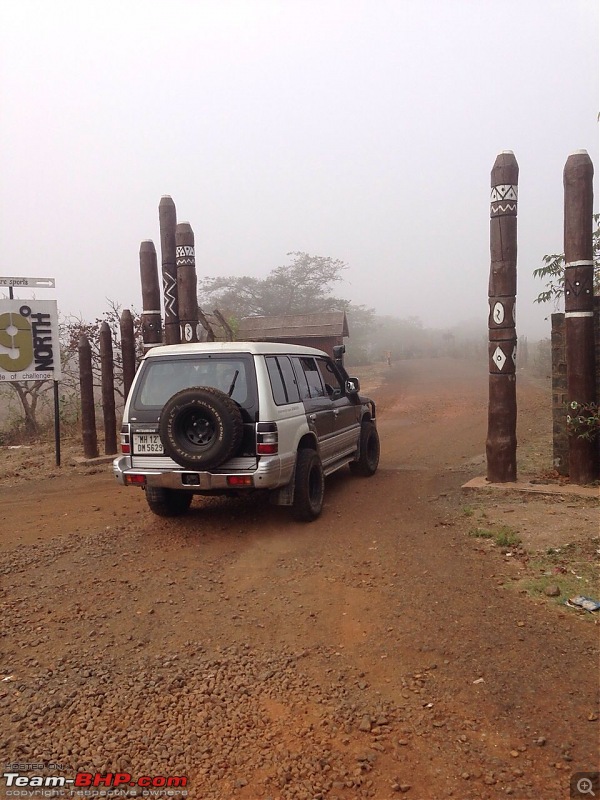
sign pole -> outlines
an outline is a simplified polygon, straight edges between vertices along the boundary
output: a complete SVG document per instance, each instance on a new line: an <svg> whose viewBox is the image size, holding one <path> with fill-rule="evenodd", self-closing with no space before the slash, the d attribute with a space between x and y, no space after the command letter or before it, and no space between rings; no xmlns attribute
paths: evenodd
<svg viewBox="0 0 600 800"><path fill-rule="evenodd" d="M61 467L61 453L60 430L59 399L59 394L58 381L54 380L54 421L55 443L55 462L57 467Z"/></svg>

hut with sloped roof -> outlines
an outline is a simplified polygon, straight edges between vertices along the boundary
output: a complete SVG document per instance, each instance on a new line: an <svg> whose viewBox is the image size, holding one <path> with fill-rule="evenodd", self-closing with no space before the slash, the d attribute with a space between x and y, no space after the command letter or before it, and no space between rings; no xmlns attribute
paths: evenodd
<svg viewBox="0 0 600 800"><path fill-rule="evenodd" d="M253 316L242 319L236 332L236 341L259 341L289 343L318 348L326 352L333 358L333 347L343 344L344 337L349 337L348 322L344 311L336 311L311 314L270 316Z"/></svg>

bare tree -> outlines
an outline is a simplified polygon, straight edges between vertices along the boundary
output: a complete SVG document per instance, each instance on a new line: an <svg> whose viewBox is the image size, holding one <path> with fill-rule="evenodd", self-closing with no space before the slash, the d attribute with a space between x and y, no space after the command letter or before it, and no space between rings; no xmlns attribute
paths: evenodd
<svg viewBox="0 0 600 800"><path fill-rule="evenodd" d="M64 369L65 378L70 386L78 387L79 373L77 359L80 336L85 335L90 343L92 355L92 369L95 387L101 388L100 339L100 328L103 323L107 323L111 332L113 347L115 387L115 391L124 401L122 355L120 345L120 322L122 307L116 302L108 300L109 308L103 315L92 322L85 321L79 317L72 315L65 318L61 332L61 347L66 358ZM143 357L143 349L141 323L141 317L139 313L132 311L137 361Z"/></svg>
<svg viewBox="0 0 600 800"><path fill-rule="evenodd" d="M290 264L275 268L263 280L248 276L211 278L203 280L199 286L199 302L201 307L226 309L237 320L249 316L289 315L341 310L346 307L348 302L332 295L332 284L342 281L342 273L347 267L343 261L328 257L314 256L301 252L287 253L292 259Z"/></svg>

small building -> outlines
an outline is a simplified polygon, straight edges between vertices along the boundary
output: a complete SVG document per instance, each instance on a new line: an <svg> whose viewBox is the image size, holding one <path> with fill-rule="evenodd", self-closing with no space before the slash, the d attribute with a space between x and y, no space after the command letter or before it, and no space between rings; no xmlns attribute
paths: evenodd
<svg viewBox="0 0 600 800"><path fill-rule="evenodd" d="M235 337L232 329L222 313L217 309L210 313L198 307L199 320L203 329L199 339L202 341L233 341Z"/></svg>
<svg viewBox="0 0 600 800"><path fill-rule="evenodd" d="M263 317L255 316L242 319L236 332L236 340L241 341L259 341L287 343L313 347L323 350L333 357L333 347L343 344L343 338L349 336L347 319L344 311L336 311L311 314L295 315L286 315Z"/></svg>

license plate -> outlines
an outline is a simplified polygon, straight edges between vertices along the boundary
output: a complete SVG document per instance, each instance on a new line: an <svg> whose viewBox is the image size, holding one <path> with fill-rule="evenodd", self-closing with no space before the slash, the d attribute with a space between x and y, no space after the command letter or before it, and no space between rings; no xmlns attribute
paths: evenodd
<svg viewBox="0 0 600 800"><path fill-rule="evenodd" d="M133 434L133 453L137 455L152 454L162 455L164 451L162 443L158 434Z"/></svg>

